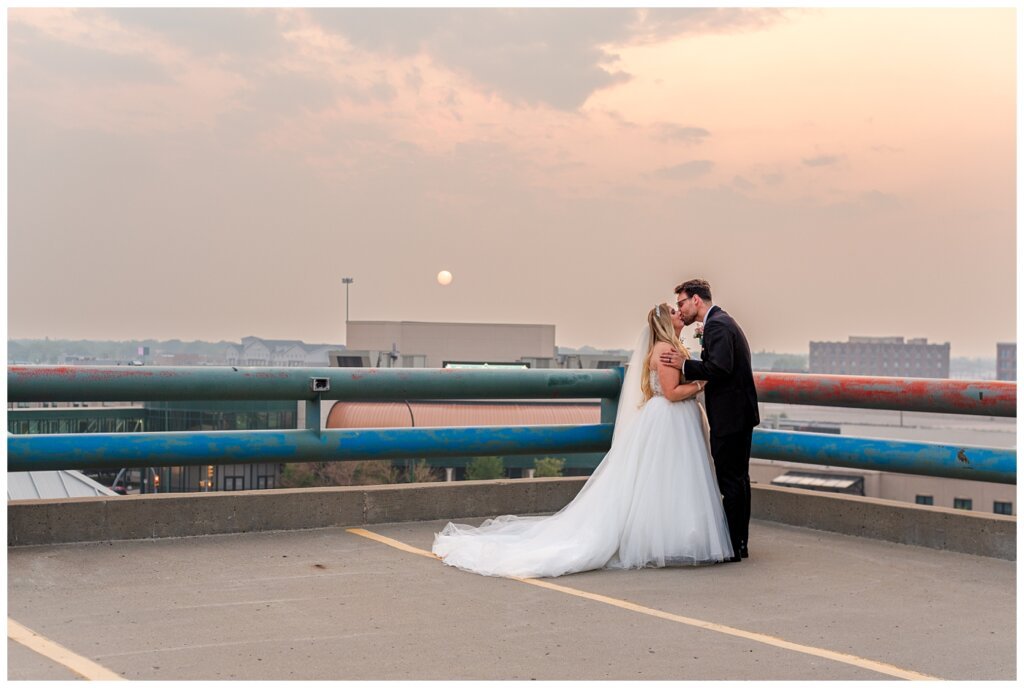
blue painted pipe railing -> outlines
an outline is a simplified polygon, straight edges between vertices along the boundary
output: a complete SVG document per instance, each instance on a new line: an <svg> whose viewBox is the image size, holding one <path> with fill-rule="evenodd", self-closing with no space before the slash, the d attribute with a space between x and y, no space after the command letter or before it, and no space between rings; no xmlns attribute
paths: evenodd
<svg viewBox="0 0 1024 688"><path fill-rule="evenodd" d="M72 467L90 469L286 462L394 459L414 456L419 458L607 451L611 443L612 425L605 425L327 430L319 434L303 430L31 435L13 436L8 439L8 470L54 470ZM846 437L834 435L755 429L751 454L759 458L1012 484L1016 483L1016 451L979 447L958 447L932 443Z"/></svg>
<svg viewBox="0 0 1024 688"><path fill-rule="evenodd" d="M612 424L591 425L325 430L318 435L307 430L280 430L38 435L13 436L8 439L8 470L54 470L71 466L93 469L103 468L180 466L270 462L291 462L468 456L590 452L606 450L611 444Z"/></svg>
<svg viewBox="0 0 1024 688"><path fill-rule="evenodd" d="M1016 450L965 446L952 446L934 443L848 437L839 435L768 430L755 430L750 453L757 458L863 469L1012 484L1016 484Z"/></svg>

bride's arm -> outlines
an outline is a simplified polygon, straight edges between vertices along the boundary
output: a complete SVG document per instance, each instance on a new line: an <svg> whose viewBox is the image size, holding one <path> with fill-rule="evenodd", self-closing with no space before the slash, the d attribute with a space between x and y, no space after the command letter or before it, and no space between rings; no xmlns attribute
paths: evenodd
<svg viewBox="0 0 1024 688"><path fill-rule="evenodd" d="M659 361L661 351L654 351L651 358L657 362L657 372L664 396L670 401L681 401L695 397L703 388L706 381L680 382L679 370ZM669 346L665 345L666 351Z"/></svg>

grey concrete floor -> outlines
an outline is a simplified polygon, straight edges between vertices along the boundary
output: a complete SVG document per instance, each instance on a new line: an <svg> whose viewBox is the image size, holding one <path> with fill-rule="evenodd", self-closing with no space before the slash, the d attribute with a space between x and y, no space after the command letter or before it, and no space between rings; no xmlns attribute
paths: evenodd
<svg viewBox="0 0 1024 688"><path fill-rule="evenodd" d="M8 549L8 616L47 638L129 679L531 679L552 680L625 679L892 680L874 671L670 621L506 579L481 577L336 529ZM752 523L751 558L739 564L629 571L601 570L552 579L557 584L677 614L881 662L946 679L1016 679L1015 562L944 552L761 522ZM66 669L9 640L8 679L73 679ZM425 550L444 522L378 525L367 529Z"/></svg>

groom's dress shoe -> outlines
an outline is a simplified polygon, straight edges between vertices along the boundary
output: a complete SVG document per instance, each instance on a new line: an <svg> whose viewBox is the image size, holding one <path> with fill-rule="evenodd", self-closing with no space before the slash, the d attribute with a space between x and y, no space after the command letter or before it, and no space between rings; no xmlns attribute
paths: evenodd
<svg viewBox="0 0 1024 688"><path fill-rule="evenodd" d="M737 563L742 561L741 557L739 556L732 556L734 557L724 559L722 563Z"/></svg>
<svg viewBox="0 0 1024 688"><path fill-rule="evenodd" d="M749 553L747 548L745 545L740 547L739 554L740 558L747 558L749 557Z"/></svg>

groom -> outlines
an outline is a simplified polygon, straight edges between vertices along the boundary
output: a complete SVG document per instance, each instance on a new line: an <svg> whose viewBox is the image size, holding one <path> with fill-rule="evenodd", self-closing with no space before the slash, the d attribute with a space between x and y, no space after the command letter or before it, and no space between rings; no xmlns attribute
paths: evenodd
<svg viewBox="0 0 1024 688"><path fill-rule="evenodd" d="M709 282L695 278L676 287L677 304L686 326L700 318L704 324L701 360L683 360L679 352L671 351L661 355L662 362L680 370L687 381L706 380L706 407L710 429L711 452L735 555L730 561L739 561L749 555L747 550L751 493L749 475L749 462L753 427L759 424L758 404L753 377L749 345L741 328L724 310L713 304Z"/></svg>

